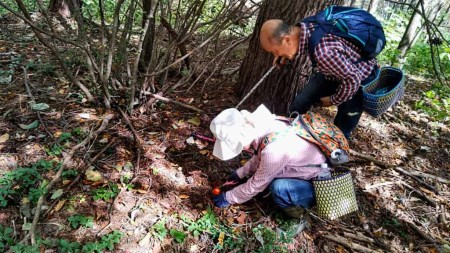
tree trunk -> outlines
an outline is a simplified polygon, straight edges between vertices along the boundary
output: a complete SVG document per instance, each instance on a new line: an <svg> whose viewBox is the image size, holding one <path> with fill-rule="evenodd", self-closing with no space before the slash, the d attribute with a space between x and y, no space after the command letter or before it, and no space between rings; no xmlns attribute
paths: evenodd
<svg viewBox="0 0 450 253"><path fill-rule="evenodd" d="M141 56L139 63L139 68L141 72L145 72L146 68L151 61L152 56L153 52L153 48L155 35L155 13L156 9L157 1L153 0L143 0L143 7L142 28L145 24L148 17L149 21L148 29L144 38L143 46ZM150 12L150 17L149 15Z"/></svg>
<svg viewBox="0 0 450 253"><path fill-rule="evenodd" d="M48 11L52 13L57 14L63 17L67 18L71 17L78 7L79 5L80 10L81 12L82 0L76 0L75 2L78 6L74 6L74 4L72 0L51 0L48 6Z"/></svg>
<svg viewBox="0 0 450 253"><path fill-rule="evenodd" d="M367 0L362 0L361 2L360 9L364 9L366 1Z"/></svg>
<svg viewBox="0 0 450 253"><path fill-rule="evenodd" d="M373 14L376 12L378 6L379 0L371 0L369 4L368 11Z"/></svg>
<svg viewBox="0 0 450 253"><path fill-rule="evenodd" d="M398 61L391 64L402 68L406 54L409 50L417 41L420 35L423 30L423 26L421 27L421 22L422 17L415 10L411 17L404 33L401 40L398 45L399 55L395 60ZM426 12L427 17L431 22L435 22L436 17L442 8L442 5L438 4L432 7L429 2L424 2L427 13ZM416 9L420 10L420 2L419 0L416 6Z"/></svg>
<svg viewBox="0 0 450 253"><path fill-rule="evenodd" d="M313 14L331 4L340 4L344 1L337 0L329 1L322 0L318 1L298 0L294 1L286 0L266 0L262 3L252 36L249 43L247 54L240 67L238 80L236 86L236 90L240 98L243 98L254 86L258 81L272 66L273 56L261 49L259 42L259 34L261 26L265 20L277 18L285 20L288 24L294 24L305 17ZM309 58L305 55L300 55L292 64L293 69L291 70L286 67L273 71L270 75L249 97L244 104L244 108L251 109L262 103L266 105L273 113L280 114L284 114L288 113L289 105L299 89L303 87L312 69Z"/></svg>
<svg viewBox="0 0 450 253"><path fill-rule="evenodd" d="M417 30L421 24L420 22L421 18L420 14L415 11L414 11L409 21L405 31L401 39L397 48L399 49L399 57L396 59L399 61L400 67L403 65L403 61L404 57L405 56L407 51L410 47L411 46L416 34L417 34ZM420 6L419 2L416 6L417 10ZM391 64L396 66L396 63Z"/></svg>

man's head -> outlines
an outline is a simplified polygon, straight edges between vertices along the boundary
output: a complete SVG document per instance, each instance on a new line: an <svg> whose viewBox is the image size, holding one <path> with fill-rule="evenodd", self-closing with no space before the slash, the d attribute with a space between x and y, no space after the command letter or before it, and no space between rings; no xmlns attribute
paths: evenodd
<svg viewBox="0 0 450 253"><path fill-rule="evenodd" d="M279 19L271 19L264 22L261 28L260 33L260 44L263 49L277 57L287 58L293 60L298 52L299 42L299 28L295 26L291 26L287 24L283 21Z"/></svg>

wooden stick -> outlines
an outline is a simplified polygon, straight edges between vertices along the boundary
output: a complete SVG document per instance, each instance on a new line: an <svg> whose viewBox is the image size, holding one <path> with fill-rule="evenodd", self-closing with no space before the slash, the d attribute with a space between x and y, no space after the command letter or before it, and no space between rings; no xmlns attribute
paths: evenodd
<svg viewBox="0 0 450 253"><path fill-rule="evenodd" d="M410 177L419 183L436 193L439 194L439 190L429 184L418 178L414 175L407 171L395 165L388 164L378 160L373 157L359 153L359 152L352 150L350 150L350 154L362 159L370 161L379 166L384 168L393 169L401 173Z"/></svg>
<svg viewBox="0 0 450 253"><path fill-rule="evenodd" d="M382 186L385 186L395 184L395 182L384 182L382 183L377 183L372 185L368 185L363 188L366 190L368 190Z"/></svg>
<svg viewBox="0 0 450 253"><path fill-rule="evenodd" d="M53 202L47 210L43 215L44 218L48 216L51 213L53 213L53 208L58 202L58 200L64 197L69 193L73 186L79 182L84 175L85 171L97 160L99 156L105 152L115 141L115 139L112 139L106 146L91 159L90 159L88 164L81 170L78 175L64 190L63 194L60 196L54 199Z"/></svg>
<svg viewBox="0 0 450 253"><path fill-rule="evenodd" d="M420 176L421 177L434 179L442 183L449 184L450 184L450 180L440 177L426 173L418 171L410 170L409 169L409 173L416 176Z"/></svg>
<svg viewBox="0 0 450 253"><path fill-rule="evenodd" d="M377 165L386 168L390 168L395 166L393 165L391 165L378 160L375 158L371 156L360 153L351 149L350 150L350 154L359 158L372 162Z"/></svg>
<svg viewBox="0 0 450 253"><path fill-rule="evenodd" d="M27 69L24 67L22 67L22 68L24 72L24 82L26 89L26 90L30 97L34 100L34 97L29 86L28 82L27 73ZM54 139L54 137L49 131L46 125L42 119L42 118L39 111L36 111L37 116L40 122L47 134L50 138Z"/></svg>
<svg viewBox="0 0 450 253"><path fill-rule="evenodd" d="M381 251L368 248L359 244L349 241L348 239L337 235L325 234L326 235L321 235L324 237L338 243L343 245L354 250L358 250L358 251L370 253L381 253Z"/></svg>
<svg viewBox="0 0 450 253"><path fill-rule="evenodd" d="M429 202L433 207L437 207L437 203L426 195L417 189L416 189L405 182L401 181L397 182L397 183L402 185L414 192L416 193L425 200Z"/></svg>
<svg viewBox="0 0 450 253"><path fill-rule="evenodd" d="M359 232L356 232L356 234L345 232L344 231L344 236L346 237L355 239L361 241L369 243L374 243L374 239L365 236Z"/></svg>
<svg viewBox="0 0 450 253"><path fill-rule="evenodd" d="M439 190L429 184L418 178L414 175L413 176L410 172L399 167L394 167L393 169L406 175L407 175L416 181L422 184L427 188L431 190L437 194L439 194Z"/></svg>
<svg viewBox="0 0 450 253"><path fill-rule="evenodd" d="M101 125L94 133L92 133L81 142L72 148L68 153L64 159L59 169L53 178L49 183L43 190L44 193L40 196L36 205L36 209L34 217L30 228L29 233L31 240L31 245L36 245L35 230L40 217L41 209L42 206L46 197L46 193L53 187L60 178L65 168L77 150L84 146L92 139L98 136L98 134L104 130L108 124L110 120L114 118L114 114L109 114L105 116Z"/></svg>
<svg viewBox="0 0 450 253"><path fill-rule="evenodd" d="M165 102L169 102L185 108L195 111L199 113L204 113L204 111L195 107L181 103L182 102L175 101L165 97L163 97L159 95L148 92L144 92L145 95L149 95L153 97L158 100L164 101Z"/></svg>
<svg viewBox="0 0 450 253"><path fill-rule="evenodd" d="M420 235L426 240L431 243L434 244L436 243L436 240L428 235L428 234L423 231L423 229L422 229L413 223L405 220L404 222L408 225Z"/></svg>

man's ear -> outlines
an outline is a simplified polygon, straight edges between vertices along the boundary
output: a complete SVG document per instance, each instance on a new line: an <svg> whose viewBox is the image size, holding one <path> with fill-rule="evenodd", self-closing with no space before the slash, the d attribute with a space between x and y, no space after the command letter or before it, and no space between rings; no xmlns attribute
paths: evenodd
<svg viewBox="0 0 450 253"><path fill-rule="evenodd" d="M290 45L290 44L292 40L290 35L286 34L287 35L283 35L282 40L282 44L285 43L286 45Z"/></svg>

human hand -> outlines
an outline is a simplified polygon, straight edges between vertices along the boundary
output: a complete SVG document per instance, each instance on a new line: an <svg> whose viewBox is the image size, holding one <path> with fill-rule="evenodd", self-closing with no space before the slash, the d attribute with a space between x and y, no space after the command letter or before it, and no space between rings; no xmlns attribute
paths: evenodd
<svg viewBox="0 0 450 253"><path fill-rule="evenodd" d="M319 100L321 100L320 106L323 107L329 107L333 105L331 102L331 97L327 96L329 97L323 97Z"/></svg>
<svg viewBox="0 0 450 253"><path fill-rule="evenodd" d="M277 66L275 67L279 68L287 64L288 63L288 59L284 57L279 56L275 56L273 62L273 66Z"/></svg>
<svg viewBox="0 0 450 253"><path fill-rule="evenodd" d="M213 199L214 205L220 208L223 208L228 206L231 204L226 200L225 195L225 193L222 193L218 195L213 197Z"/></svg>

